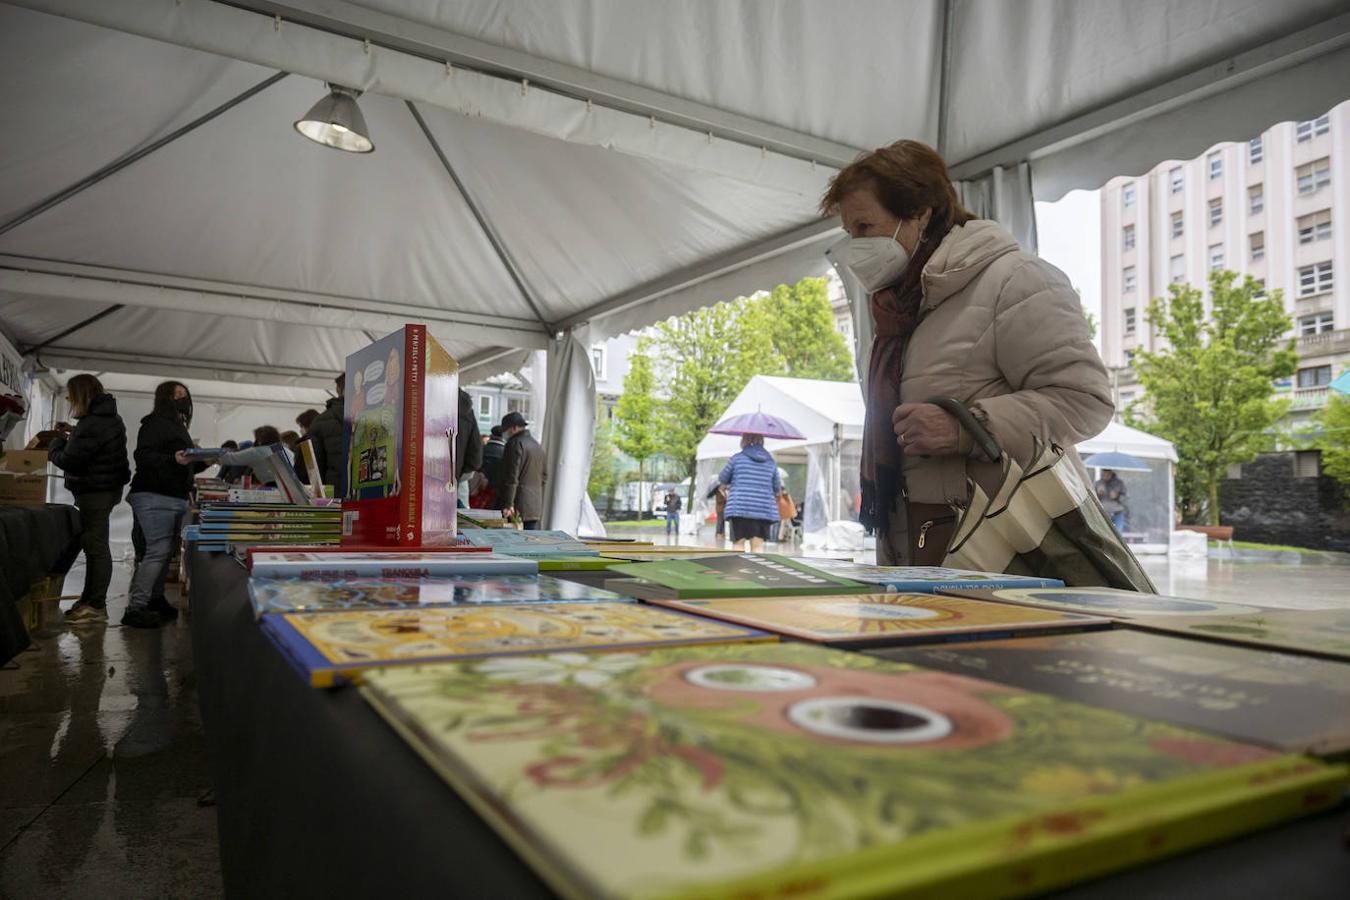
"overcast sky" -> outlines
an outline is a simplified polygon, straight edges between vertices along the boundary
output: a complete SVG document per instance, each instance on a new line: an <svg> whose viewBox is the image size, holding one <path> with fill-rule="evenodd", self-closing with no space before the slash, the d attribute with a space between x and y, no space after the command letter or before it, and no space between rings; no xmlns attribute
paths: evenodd
<svg viewBox="0 0 1350 900"><path fill-rule="evenodd" d="M1076 190L1054 203L1036 202L1039 255L1064 271L1081 294L1083 305L1101 323L1101 237L1100 195L1098 191Z"/></svg>

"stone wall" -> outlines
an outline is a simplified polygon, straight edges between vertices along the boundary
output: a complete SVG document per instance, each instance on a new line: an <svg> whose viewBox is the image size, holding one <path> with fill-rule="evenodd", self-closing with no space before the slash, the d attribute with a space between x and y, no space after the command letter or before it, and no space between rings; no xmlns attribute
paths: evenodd
<svg viewBox="0 0 1350 900"><path fill-rule="evenodd" d="M1350 517L1345 508L1346 493L1335 480L1327 476L1295 477L1295 453L1282 452L1262 455L1252 462L1243 465L1240 478L1223 480L1220 486L1221 523L1234 526L1234 540L1288 545L1321 550L1350 551Z"/></svg>

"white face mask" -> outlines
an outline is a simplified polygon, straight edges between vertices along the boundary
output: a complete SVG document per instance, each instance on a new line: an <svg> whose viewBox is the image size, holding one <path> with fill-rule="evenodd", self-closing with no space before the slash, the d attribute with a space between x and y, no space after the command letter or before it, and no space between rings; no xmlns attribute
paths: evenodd
<svg viewBox="0 0 1350 900"><path fill-rule="evenodd" d="M847 250L847 265L868 292L873 293L895 283L904 272L910 260L909 254L896 238L902 221L891 238L881 237L851 238Z"/></svg>

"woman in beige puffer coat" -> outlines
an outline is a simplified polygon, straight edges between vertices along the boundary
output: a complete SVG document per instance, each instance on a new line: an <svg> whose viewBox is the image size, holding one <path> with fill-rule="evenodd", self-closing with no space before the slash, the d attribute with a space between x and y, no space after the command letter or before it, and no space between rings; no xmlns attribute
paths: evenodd
<svg viewBox="0 0 1350 900"><path fill-rule="evenodd" d="M1062 445L1082 472L1073 444L1100 433L1114 413L1107 373L1093 345L1077 294L1059 269L1021 249L1013 237L996 222L976 219L961 205L941 157L921 142L902 141L863 156L835 176L821 205L826 214L839 214L850 237L847 263L869 292L876 331L865 387L867 407L862 466L863 523L876 531L879 564L938 564L955 523L952 507L967 503L969 478L990 490L999 481L999 468L979 452L957 421L927 399L952 397L965 404L1011 457L1026 465L1036 440Z"/></svg>

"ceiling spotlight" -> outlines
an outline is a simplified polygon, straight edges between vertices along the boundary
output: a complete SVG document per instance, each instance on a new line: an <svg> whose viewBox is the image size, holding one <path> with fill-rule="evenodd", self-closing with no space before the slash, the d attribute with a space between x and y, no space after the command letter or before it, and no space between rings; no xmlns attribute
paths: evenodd
<svg viewBox="0 0 1350 900"><path fill-rule="evenodd" d="M354 89L329 84L330 93L315 104L306 115L294 123L295 129L305 137L320 144L348 152L367 153L374 150L364 118L355 100L361 93Z"/></svg>

